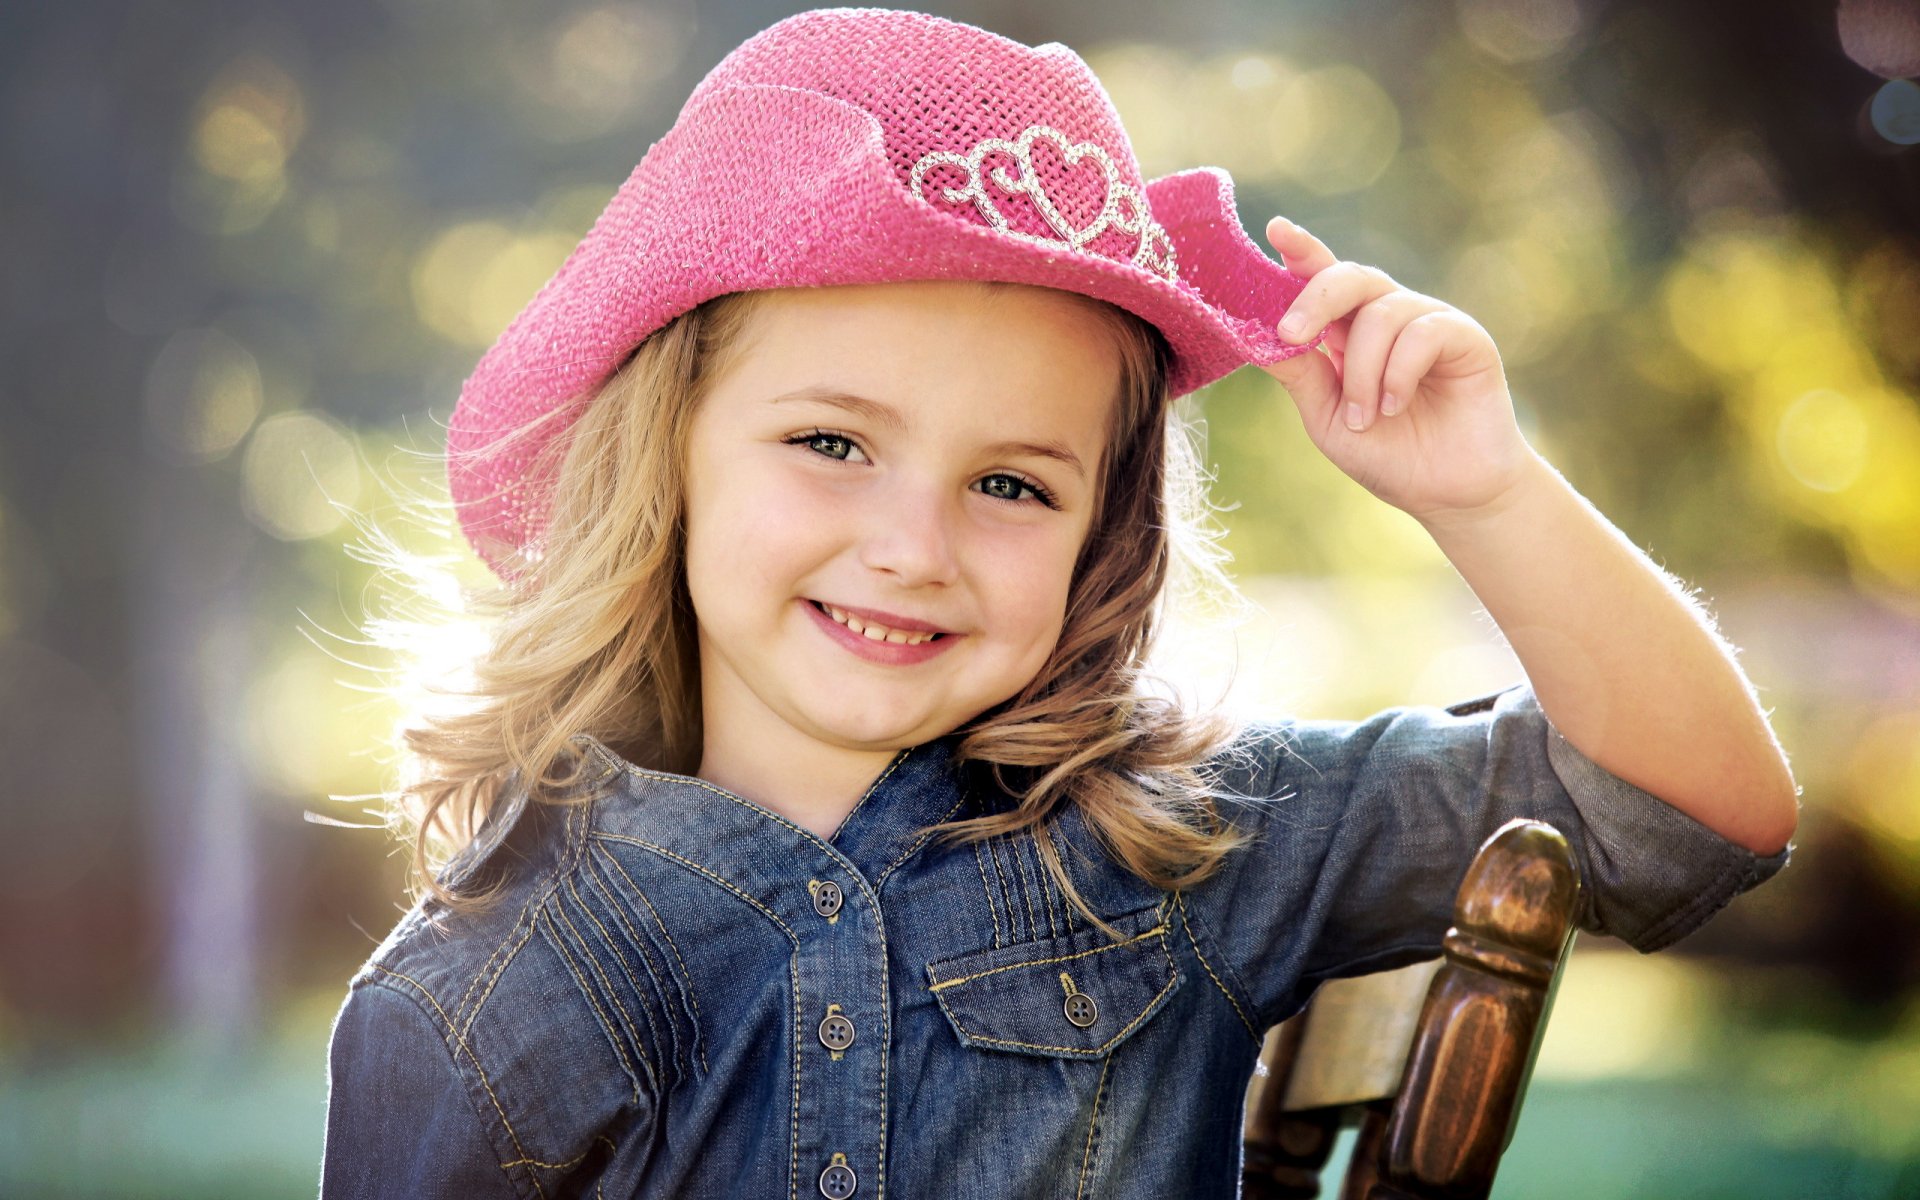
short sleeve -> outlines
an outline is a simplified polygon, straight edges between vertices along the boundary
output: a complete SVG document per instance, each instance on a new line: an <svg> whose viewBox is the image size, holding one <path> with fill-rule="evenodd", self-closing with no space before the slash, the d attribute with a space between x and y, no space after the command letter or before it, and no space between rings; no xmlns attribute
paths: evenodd
<svg viewBox="0 0 1920 1200"><path fill-rule="evenodd" d="M1396 707L1359 722L1295 721L1253 724L1217 765L1223 816L1256 839L1185 895L1267 1025L1296 1012L1320 980L1398 967L1438 955L1465 870L1481 843L1508 820L1521 817L1548 822L1568 837L1581 878L1577 923L1650 953L1686 937L1734 898L1776 874L1790 859L1790 846L1771 856L1759 856L1593 763L1551 726L1530 687L1523 685L1454 708Z"/></svg>
<svg viewBox="0 0 1920 1200"><path fill-rule="evenodd" d="M375 982L354 987L336 1019L330 1047L328 1105L320 1193L322 1200L353 1200L389 1196L500 1198L517 1196L436 1022L412 998Z"/></svg>

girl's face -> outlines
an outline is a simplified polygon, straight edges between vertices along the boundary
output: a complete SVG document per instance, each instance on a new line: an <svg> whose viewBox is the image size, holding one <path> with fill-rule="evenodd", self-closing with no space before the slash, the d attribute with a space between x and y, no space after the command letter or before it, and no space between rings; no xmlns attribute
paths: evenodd
<svg viewBox="0 0 1920 1200"><path fill-rule="evenodd" d="M943 735L1016 693L1040 671L1061 631L1073 566L1090 528L1121 363L1108 324L1083 302L1042 288L930 282L783 290L766 294L691 423L687 472L687 578L697 621L706 741L802 762L834 751L887 753ZM830 616L823 606L876 613L879 626L923 626L947 632L921 645L872 639Z"/></svg>

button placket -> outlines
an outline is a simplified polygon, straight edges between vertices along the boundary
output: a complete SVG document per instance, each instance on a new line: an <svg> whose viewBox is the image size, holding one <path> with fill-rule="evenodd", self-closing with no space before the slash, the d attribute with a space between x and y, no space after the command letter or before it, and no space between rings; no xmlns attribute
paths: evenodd
<svg viewBox="0 0 1920 1200"><path fill-rule="evenodd" d="M801 986L808 1009L819 1015L815 1038L836 1066L808 1076L814 1083L795 1099L803 1105L802 1136L811 1142L812 1154L830 1157L817 1176L817 1193L832 1200L844 1200L855 1195L859 1181L850 1160L879 1161L885 1150L866 1145L868 1134L878 1135L885 1125L877 1106L884 1104L884 1074L876 1055L884 1053L884 1015L874 1010L875 1025L861 1032L848 1009L871 1011L867 995L871 986L884 1005L884 942L878 937L879 921L841 920L854 914L849 889L859 887L863 898L869 896L856 871L849 878L833 878L837 864L822 863L825 873L806 879L808 906L823 923L805 942L804 956L814 968Z"/></svg>

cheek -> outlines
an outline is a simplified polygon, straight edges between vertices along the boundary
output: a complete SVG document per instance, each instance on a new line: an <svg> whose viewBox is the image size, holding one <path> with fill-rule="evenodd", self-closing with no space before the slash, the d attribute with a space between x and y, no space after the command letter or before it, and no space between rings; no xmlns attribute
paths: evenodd
<svg viewBox="0 0 1920 1200"><path fill-rule="evenodd" d="M986 607L997 625L1027 644L1029 651L1044 656L1057 639L1063 623L1079 542L1070 534L1058 530L1034 531L1025 536L1005 537L977 562L978 590L987 594Z"/></svg>
<svg viewBox="0 0 1920 1200"><path fill-rule="evenodd" d="M688 564L690 584L698 600L702 592L738 593L742 584L757 587L792 585L795 575L817 561L819 544L832 528L831 512L808 489L794 487L775 470L741 470L728 475L703 474L690 484L688 511Z"/></svg>

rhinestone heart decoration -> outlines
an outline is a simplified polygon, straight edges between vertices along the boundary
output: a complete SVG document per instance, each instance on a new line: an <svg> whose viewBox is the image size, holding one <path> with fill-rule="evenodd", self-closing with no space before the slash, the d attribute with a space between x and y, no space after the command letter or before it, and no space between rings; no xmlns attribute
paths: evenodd
<svg viewBox="0 0 1920 1200"><path fill-rule="evenodd" d="M1090 243L1110 229L1138 239L1132 263L1174 282L1178 279L1173 243L1162 227L1153 220L1142 193L1121 179L1117 167L1105 149L1092 142L1075 143L1053 127L1037 124L1026 128L1015 141L990 137L979 142L965 155L949 151L929 152L911 170L911 184L917 198L930 203L924 178L935 166L947 165L966 172L965 186L940 188L943 198L953 204L971 203L994 230L1008 237L1050 248L1062 246L1091 255ZM1035 141L1049 142L1070 170L1089 158L1102 170L1106 193L1100 211L1085 228L1076 229L1045 193L1031 156ZM989 179L1008 197L1025 195L1057 236L1052 238L1013 229L986 187ZM986 156L998 153L1012 158L1020 173L1012 175L1004 164L982 171Z"/></svg>

